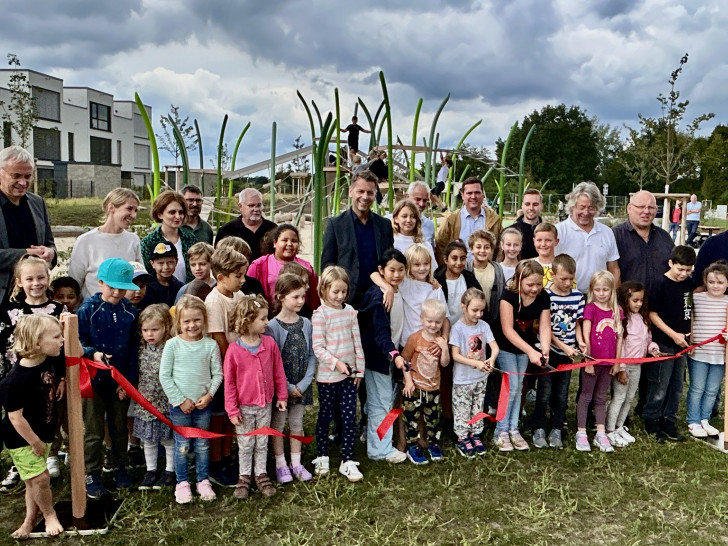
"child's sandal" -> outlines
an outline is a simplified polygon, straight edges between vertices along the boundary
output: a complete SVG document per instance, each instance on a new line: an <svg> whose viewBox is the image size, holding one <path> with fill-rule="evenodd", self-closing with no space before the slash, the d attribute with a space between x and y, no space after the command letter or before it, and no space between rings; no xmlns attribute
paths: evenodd
<svg viewBox="0 0 728 546"><path fill-rule="evenodd" d="M276 490L269 478L267 474L260 474L255 476L255 482L258 489L265 497L269 497L273 496L276 492Z"/></svg>
<svg viewBox="0 0 728 546"><path fill-rule="evenodd" d="M241 475L235 487L233 494L235 498L242 499L247 498L249 494L250 485L251 479L251 475Z"/></svg>

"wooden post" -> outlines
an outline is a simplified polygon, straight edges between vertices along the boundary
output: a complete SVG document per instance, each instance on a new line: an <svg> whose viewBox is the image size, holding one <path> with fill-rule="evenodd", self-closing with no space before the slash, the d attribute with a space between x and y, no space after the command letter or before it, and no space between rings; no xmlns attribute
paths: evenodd
<svg viewBox="0 0 728 546"><path fill-rule="evenodd" d="M79 384L80 372L80 366L67 367L66 389L69 432L69 453L71 480L71 497L73 517L79 519L85 517L87 500L85 482L84 439L82 402ZM70 357L83 357L83 350L79 339L78 326L78 319L76 315L65 316L64 325L64 334L65 356Z"/></svg>

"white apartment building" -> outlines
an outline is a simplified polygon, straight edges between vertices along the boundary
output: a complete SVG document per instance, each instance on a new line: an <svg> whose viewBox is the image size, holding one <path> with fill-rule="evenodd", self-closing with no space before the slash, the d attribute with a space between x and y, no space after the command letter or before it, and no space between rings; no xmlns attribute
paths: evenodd
<svg viewBox="0 0 728 546"><path fill-rule="evenodd" d="M111 94L85 87L63 87L63 80L31 70L18 70L26 76L36 102L38 120L27 148L38 161L39 192L60 197L102 196L115 187L142 187L151 181L151 154L147 131L137 105L134 101L116 101ZM5 102L3 114L9 113L8 107L11 97L8 84L15 70L3 69L0 73L0 101ZM2 129L2 147L21 143L9 120L4 119ZM145 106L148 117L153 116L151 107ZM56 181L49 184L47 180Z"/></svg>

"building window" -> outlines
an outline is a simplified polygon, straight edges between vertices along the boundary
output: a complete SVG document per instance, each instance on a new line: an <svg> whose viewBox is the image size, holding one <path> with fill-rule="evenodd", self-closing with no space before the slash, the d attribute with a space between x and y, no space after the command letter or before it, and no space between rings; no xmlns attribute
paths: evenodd
<svg viewBox="0 0 728 546"><path fill-rule="evenodd" d="M106 105L90 102L90 126L92 129L96 129L104 131L111 131L111 122L110 107Z"/></svg>
<svg viewBox="0 0 728 546"><path fill-rule="evenodd" d="M68 135L68 161L71 162L75 161L75 156L74 137L74 133L69 132Z"/></svg>
<svg viewBox="0 0 728 546"><path fill-rule="evenodd" d="M2 129L3 129L3 133L4 147L8 147L12 145L12 123L8 121L4 121Z"/></svg>
<svg viewBox="0 0 728 546"><path fill-rule="evenodd" d="M150 169L150 146L138 144L134 143L134 167L141 169Z"/></svg>
<svg viewBox="0 0 728 546"><path fill-rule="evenodd" d="M38 118L53 121L60 121L60 93L34 86L32 88L32 96L35 101Z"/></svg>
<svg viewBox="0 0 728 546"><path fill-rule="evenodd" d="M148 139L148 133L142 116L137 113L133 113L133 124L134 136L139 138Z"/></svg>
<svg viewBox="0 0 728 546"><path fill-rule="evenodd" d="M47 129L36 127L33 130L33 138L34 154L37 159L44 160L53 160L60 161L61 157L61 134L59 130L55 129Z"/></svg>
<svg viewBox="0 0 728 546"><path fill-rule="evenodd" d="M121 165L122 163L122 142L121 140L117 140L117 164Z"/></svg>
<svg viewBox="0 0 728 546"><path fill-rule="evenodd" d="M92 164L108 165L112 165L111 157L112 139L106 139L90 136L90 160Z"/></svg>

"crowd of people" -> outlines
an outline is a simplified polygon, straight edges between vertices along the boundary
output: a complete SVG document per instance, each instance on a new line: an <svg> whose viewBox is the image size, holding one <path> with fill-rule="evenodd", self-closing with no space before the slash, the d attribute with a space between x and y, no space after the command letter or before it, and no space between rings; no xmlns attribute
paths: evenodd
<svg viewBox="0 0 728 546"><path fill-rule="evenodd" d="M725 349L717 340L698 347L686 358L681 349L711 339L726 327L728 275L726 234L710 239L698 257L690 246L675 246L669 234L653 224L657 208L653 194L641 190L630 197L626 221L611 230L596 219L605 201L595 184L582 181L566 198L567 219L555 225L542 219L543 200L538 190L526 190L519 220L503 229L500 217L484 203L483 183L475 177L464 180L460 190L463 206L441 218L438 230L426 215L430 202L427 184L413 182L388 219L372 211L379 179L366 169L354 175L349 188L351 207L327 221L323 237L320 275L300 256L300 233L292 224L277 225L262 217L262 194L251 187L239 193L240 217L222 227L214 240L211 227L199 217L201 193L194 185L160 194L151 207L158 227L142 240L129 231L140 203L133 191L115 188L103 201L103 225L77 238L65 277L50 278L57 256L43 199L28 192L33 170L33 157L20 147L0 151L0 304L0 399L5 413L0 432L13 464L1 488L12 491L20 479L26 483L27 518L13 536L26 537L42 512L50 535L62 531L51 504L50 479L59 476L64 423L65 370L60 323L67 312L77 314L84 357L113 365L172 424L230 434L218 439L191 438L173 431L137 403L102 369L92 379L93 396L83 399L87 496L98 499L106 493L103 471L111 472L118 489L133 486L129 468L140 463L146 468L138 490L174 489L176 502L187 505L196 495L205 502L217 498L212 485L231 487L236 498L247 498L253 487L266 497L277 491L267 471L268 434L247 434L266 427L290 434L288 453L281 436L272 439L276 483L304 481L330 473L331 444L340 444L338 472L352 483L363 479L353 448L363 441L369 460L422 465L455 455L476 459L490 442L501 452L534 448L564 448L569 431L565 413L570 402L576 404L577 423L571 439L576 450L611 452L637 441L627 424L636 398L646 433L661 441L683 441L677 417L687 364L691 380L686 402L688 433L700 438L719 433L710 423L724 371ZM314 403L314 391L318 402L313 460L302 456L305 410ZM557 367L581 361L577 399L569 400L572 372ZM473 416L499 414L493 437L484 437L485 420ZM404 410L392 427L379 427L394 407ZM620 358L664 357L642 365L625 365ZM533 410L524 418L524 394L535 392ZM497 409L500 389L508 389L506 406ZM596 432L589 438L591 417Z"/></svg>

